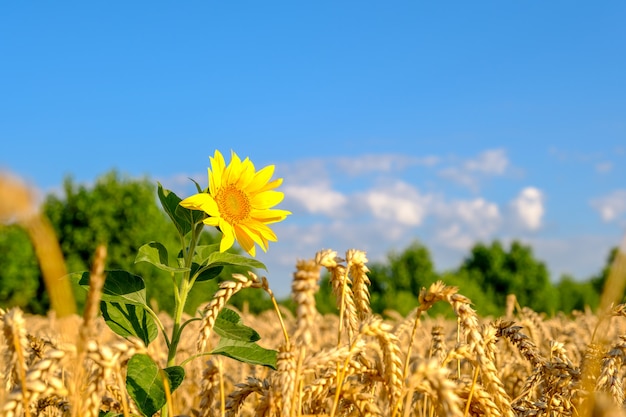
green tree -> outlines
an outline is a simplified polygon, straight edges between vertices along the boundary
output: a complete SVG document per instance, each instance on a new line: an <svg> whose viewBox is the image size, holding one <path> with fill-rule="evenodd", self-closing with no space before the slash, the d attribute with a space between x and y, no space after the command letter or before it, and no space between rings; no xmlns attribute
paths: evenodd
<svg viewBox="0 0 626 417"><path fill-rule="evenodd" d="M609 275L610 270L613 263L617 255L618 251L618 247L613 247L606 258L605 264L600 272L596 275L592 276L590 280L594 288L598 294L601 294L604 289L604 286Z"/></svg>
<svg viewBox="0 0 626 417"><path fill-rule="evenodd" d="M44 286L34 249L26 231L16 225L0 226L0 304L4 307L19 307L26 311L42 314L48 310L49 302L44 290Z"/></svg>
<svg viewBox="0 0 626 417"><path fill-rule="evenodd" d="M320 281L319 288L315 295L316 305L317 310L322 314L335 313L339 312L335 295L333 294L330 282L330 274L323 269ZM295 312L295 302L290 299L285 301L282 303Z"/></svg>
<svg viewBox="0 0 626 417"><path fill-rule="evenodd" d="M556 286L556 288L559 298L559 310L565 313L570 313L575 310L582 311L587 307L594 309L599 305L599 294L594 287L593 282L589 281L580 282L575 280L571 275L563 275Z"/></svg>
<svg viewBox="0 0 626 417"><path fill-rule="evenodd" d="M427 287L438 279L429 250L423 245L416 241L411 244L401 253L391 252L388 256L388 263L374 263L370 266L371 294L371 303L373 311L381 313L388 309L397 311L401 314L406 314L418 305L418 297L422 287Z"/></svg>
<svg viewBox="0 0 626 417"><path fill-rule="evenodd" d="M460 271L467 272L469 278L481 287L484 291L493 293L495 303L503 312L508 294L515 294L520 305L529 307L537 311L553 313L558 310L558 301L556 291L550 281L548 272L544 263L536 259L530 247L517 241L512 242L508 252L503 247L499 241L494 241L490 246L480 243L475 245L461 266Z"/></svg>
<svg viewBox="0 0 626 417"><path fill-rule="evenodd" d="M469 298L472 302L472 306L480 316L498 316L502 314L502 308L496 304L495 299L494 290L491 288L484 289L476 280L472 279L470 273L465 270L447 272L441 275L439 279L447 285L457 287L460 294ZM446 316L451 311L449 306L447 306ZM440 311L440 307L435 311Z"/></svg>
<svg viewBox="0 0 626 417"><path fill-rule="evenodd" d="M75 183L71 176L64 179L64 196L49 195L44 202L44 212L49 218L56 231L67 265L68 272L88 271L96 247L100 244L105 244L107 248L106 268L129 270L156 284L148 287L152 290L147 296L156 300L160 308L169 311L173 306L173 301L162 295L168 294L170 275L145 263L133 265L139 247L150 241L160 241L167 247L176 247L177 237L175 230L157 204L154 184L146 178L137 180L125 177L115 171L111 171L97 179L93 187ZM84 291L76 291L77 299L81 300L84 296Z"/></svg>

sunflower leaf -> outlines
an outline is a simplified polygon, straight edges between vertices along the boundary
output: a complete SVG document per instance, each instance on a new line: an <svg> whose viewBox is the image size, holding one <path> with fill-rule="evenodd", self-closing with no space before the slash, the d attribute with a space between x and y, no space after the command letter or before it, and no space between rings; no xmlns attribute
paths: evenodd
<svg viewBox="0 0 626 417"><path fill-rule="evenodd" d="M198 193L207 192L208 190L208 188L204 190L201 187L196 181L190 178L191 180L195 185L198 192Z"/></svg>
<svg viewBox="0 0 626 417"><path fill-rule="evenodd" d="M224 267L222 266L213 266L209 267L200 265L194 262L191 268L191 276L195 276L196 272L198 274L194 282L201 282L210 280L218 277L221 273Z"/></svg>
<svg viewBox="0 0 626 417"><path fill-rule="evenodd" d="M153 318L145 310L142 306L131 304L122 304L115 302L111 302L101 301L100 306L103 318L108 327L117 334L125 338L134 336L142 340L146 346L156 338L158 334L158 328Z"/></svg>
<svg viewBox="0 0 626 417"><path fill-rule="evenodd" d="M158 183L157 193L162 206L182 236L186 235L191 230L192 226L187 216L181 215L181 213L177 213L177 209L180 207L179 204L182 200L173 192L167 189L164 189L160 183Z"/></svg>
<svg viewBox="0 0 626 417"><path fill-rule="evenodd" d="M146 354L136 354L128 361L127 368L126 386L128 393L144 416L153 416L166 402L166 390L164 380L166 378L170 388L170 392L180 385L184 377L184 371L181 367L177 366L160 369L156 363Z"/></svg>
<svg viewBox="0 0 626 417"><path fill-rule="evenodd" d="M161 243L153 241L143 245L139 249L134 263L143 262L147 262L152 264L158 268L170 272L185 272L190 268L174 267L169 266L169 258L167 250Z"/></svg>
<svg viewBox="0 0 626 417"><path fill-rule="evenodd" d="M197 224L207 217L206 213L202 211L189 209L182 206L178 205L175 210L175 214L178 218L182 219L185 223L190 225L189 230L191 230L192 226Z"/></svg>
<svg viewBox="0 0 626 417"><path fill-rule="evenodd" d="M146 297L146 290L145 283L142 277L123 270L110 270L105 271L106 277L102 290L101 301L114 302L138 305L147 306ZM87 290L89 289L90 276L90 272L86 271L81 273L74 273L70 274L70 278L77 279L80 286Z"/></svg>
<svg viewBox="0 0 626 417"><path fill-rule="evenodd" d="M214 325L214 332L223 338L227 338L233 340L238 340L246 342L255 342L260 340L260 335L253 329L243 324L240 316L235 311L225 308L219 312Z"/></svg>
<svg viewBox="0 0 626 417"><path fill-rule="evenodd" d="M205 265L216 266L226 266L231 265L248 267L258 269L263 269L267 271L267 267L261 262L255 259L247 257L242 255L225 252L214 252L209 255Z"/></svg>
<svg viewBox="0 0 626 417"><path fill-rule="evenodd" d="M193 254L192 261L200 265L205 265L210 256L215 252L219 252L220 244L216 243L217 244L203 245L197 245ZM181 254L178 255L181 256Z"/></svg>
<svg viewBox="0 0 626 417"><path fill-rule="evenodd" d="M239 340L230 339L221 337L215 349L212 350L211 354L219 354L246 363L256 365L260 365L276 369L277 355L277 351L264 348L255 343Z"/></svg>

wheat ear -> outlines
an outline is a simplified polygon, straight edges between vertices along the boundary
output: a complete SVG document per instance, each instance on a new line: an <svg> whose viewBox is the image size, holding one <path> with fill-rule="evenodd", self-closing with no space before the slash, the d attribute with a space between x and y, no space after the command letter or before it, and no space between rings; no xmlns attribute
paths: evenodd
<svg viewBox="0 0 626 417"><path fill-rule="evenodd" d="M369 287L371 284L370 280L367 274L369 270L366 264L368 260L364 251L353 249L351 249L346 252L346 261L352 281L352 290L358 318L364 320L371 315L370 298Z"/></svg>
<svg viewBox="0 0 626 417"><path fill-rule="evenodd" d="M248 272L248 277L241 274L231 274L235 281L224 281L220 283L219 288L214 295L212 299L203 310L203 316L197 344L197 348L199 352L204 352L216 320L219 313L234 294L243 289L252 287L257 288L261 288L261 281L253 272Z"/></svg>
<svg viewBox="0 0 626 417"><path fill-rule="evenodd" d="M373 315L369 320L363 323L360 330L360 334L374 336L379 343L383 353L384 377L388 392L389 406L389 410L396 410L399 406L399 400L402 393L403 386L402 363L400 356L400 350L397 337L391 331L391 326L382 322L381 318Z"/></svg>
<svg viewBox="0 0 626 417"><path fill-rule="evenodd" d="M330 274L330 282L334 295L337 297L340 316L338 332L338 340L337 344L340 345L344 324L346 327L350 341L353 335L358 329L358 319L357 308L355 303L348 269L342 264L344 260L338 257L336 251L330 250L324 250L316 253L316 262L326 268Z"/></svg>
<svg viewBox="0 0 626 417"><path fill-rule="evenodd" d="M315 320L319 315L316 308L315 295L319 288L318 282L320 277L320 272L321 266L313 260L301 260L296 263L296 271L293 278L292 285L292 297L296 304L296 329L294 333L294 343L300 346L310 346L312 341L312 330L315 329Z"/></svg>
<svg viewBox="0 0 626 417"><path fill-rule="evenodd" d="M12 384L16 381L19 381L19 387L21 403L23 409L26 417L30 417L29 404L29 394L26 382L26 376L27 366L25 360L25 353L28 347L28 342L24 325L24 320L22 311L18 308L13 308L3 315L3 330L7 347L6 355L8 358L5 374L8 378L7 385Z"/></svg>
<svg viewBox="0 0 626 417"><path fill-rule="evenodd" d="M463 416L462 407L462 401L456 392L457 388L455 383L449 377L449 371L436 360L431 359L418 363L412 371L407 381L407 387L409 394L414 391L420 392L429 396L439 411L439 415L446 416L460 417ZM405 415L408 415L409 407L405 407Z"/></svg>

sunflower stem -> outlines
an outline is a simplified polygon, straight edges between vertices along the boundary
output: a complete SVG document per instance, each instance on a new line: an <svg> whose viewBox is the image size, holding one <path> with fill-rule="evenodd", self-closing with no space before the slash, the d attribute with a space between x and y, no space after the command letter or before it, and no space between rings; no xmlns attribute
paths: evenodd
<svg viewBox="0 0 626 417"><path fill-rule="evenodd" d="M185 239L181 234L181 241L183 248L184 267L187 269L184 273L178 287L174 286L175 304L175 308L173 324L171 336L168 346L167 368L175 365L177 349L181 337L182 331L187 323L182 323L182 318L189 293L193 285L193 281L191 281L191 269L193 256L202 230L204 225L201 221L192 228L189 245L185 252ZM169 411L171 404L167 403L161 409L161 417L168 417Z"/></svg>
<svg viewBox="0 0 626 417"><path fill-rule="evenodd" d="M184 327L182 324L182 317L189 293L193 284L190 280L192 260L204 223L200 222L192 228L189 246L184 254L184 266L187 270L184 272L178 288L177 288L175 300L175 312L171 338L171 342L169 346L167 366L174 366L178 344L180 340L181 333Z"/></svg>

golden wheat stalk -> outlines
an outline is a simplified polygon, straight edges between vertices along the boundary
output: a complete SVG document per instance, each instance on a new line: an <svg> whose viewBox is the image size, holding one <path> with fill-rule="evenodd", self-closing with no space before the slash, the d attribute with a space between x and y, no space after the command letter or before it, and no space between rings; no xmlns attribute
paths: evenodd
<svg viewBox="0 0 626 417"><path fill-rule="evenodd" d="M66 317L76 313L76 305L67 274L64 258L53 228L44 214L39 211L34 191L17 178L6 174L0 174L0 223L17 223L26 230L33 245L41 270L52 308L58 317Z"/></svg>

